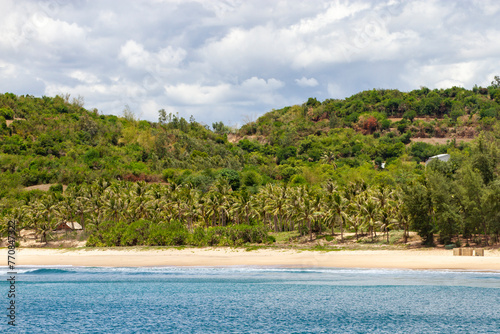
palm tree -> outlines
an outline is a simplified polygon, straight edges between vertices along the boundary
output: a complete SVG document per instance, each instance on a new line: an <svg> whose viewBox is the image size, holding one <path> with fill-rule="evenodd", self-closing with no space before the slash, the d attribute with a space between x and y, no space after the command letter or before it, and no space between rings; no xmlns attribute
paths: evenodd
<svg viewBox="0 0 500 334"><path fill-rule="evenodd" d="M150 199L149 196L148 187L145 181L141 181L136 183L135 183L134 187L130 193L130 207L131 217L133 221L143 218L147 219L148 213L147 207Z"/></svg>
<svg viewBox="0 0 500 334"><path fill-rule="evenodd" d="M148 209L148 214L153 223L159 223L163 208L164 203L163 200L163 196L162 187L158 184L154 184L149 188L148 195L150 199L151 199L148 204L147 211Z"/></svg>
<svg viewBox="0 0 500 334"><path fill-rule="evenodd" d="M321 160L320 161L325 164L329 164L333 165L334 169L338 168L337 167L335 160L337 156L336 155L333 151L327 151L321 156Z"/></svg>
<svg viewBox="0 0 500 334"><path fill-rule="evenodd" d="M386 234L387 243L389 243L389 229L393 226L390 220L390 216L392 212L391 202L394 192L388 188L383 186L380 186L377 191L375 191L374 197L376 198L379 204L381 223L383 229Z"/></svg>
<svg viewBox="0 0 500 334"><path fill-rule="evenodd" d="M287 199L285 207L285 212L289 212L286 214L286 218L289 222L289 226L292 231L296 228L295 227L294 221L298 219L300 210L300 194L297 188L288 188L287 193Z"/></svg>
<svg viewBox="0 0 500 334"><path fill-rule="evenodd" d="M193 188L189 185L182 189L182 196L184 200L184 204L187 214L188 228L191 232L192 230L193 221L195 217L197 212L196 199L196 191L192 189Z"/></svg>
<svg viewBox="0 0 500 334"><path fill-rule="evenodd" d="M244 220L247 225L250 224L250 218L254 216L257 213L253 205L253 201L251 196L246 189L246 187L242 187L239 193L235 196L233 206L233 210L232 212L236 215L237 219L237 223ZM243 218L244 219L240 219L240 217Z"/></svg>
<svg viewBox="0 0 500 334"><path fill-rule="evenodd" d="M229 201L230 193L232 191L231 187L227 178L221 177L214 182L213 186L213 190L218 192L217 193L219 204L219 217L221 226L226 226L226 222L229 215L229 211L230 205Z"/></svg>
<svg viewBox="0 0 500 334"><path fill-rule="evenodd" d="M201 193L196 199L200 217L204 221L205 225L205 226L208 230L210 223L210 213L209 202L207 193Z"/></svg>
<svg viewBox="0 0 500 334"><path fill-rule="evenodd" d="M220 198L215 192L209 192L208 197L208 204L207 202L208 208L207 214L210 218L211 216L212 223L212 227L216 226L217 218L219 214Z"/></svg>
<svg viewBox="0 0 500 334"><path fill-rule="evenodd" d="M41 198L33 203L32 210L37 235L41 236L40 237L40 242L47 243L47 236L55 229L59 222L58 221L59 216L57 198L52 194L49 195L46 195Z"/></svg>
<svg viewBox="0 0 500 334"><path fill-rule="evenodd" d="M273 216L274 228L275 232L282 231L283 227L283 210L286 203L286 187L282 187L270 185L268 186L267 193L268 196L266 204L266 210Z"/></svg>
<svg viewBox="0 0 500 334"><path fill-rule="evenodd" d="M85 214L93 211L93 208L92 203L89 199L89 198L82 194L82 195L75 198L72 204L73 213L74 212L80 219L80 223L83 229L85 229Z"/></svg>
<svg viewBox="0 0 500 334"><path fill-rule="evenodd" d="M312 219L319 213L315 209L320 201L320 196L315 191L308 187L304 186L299 189L300 197L300 202L301 206L300 208L299 215L302 219L302 221L306 223L308 228L310 241L313 241L312 234L312 224L311 226Z"/></svg>
<svg viewBox="0 0 500 334"><path fill-rule="evenodd" d="M344 216L344 220L349 223L349 228L352 230L354 230L356 239L357 240L359 239L359 235L358 232L361 226L362 219L363 219L362 215L358 212L357 214L353 214L351 215L345 214Z"/></svg>
<svg viewBox="0 0 500 334"><path fill-rule="evenodd" d="M393 201L393 217L391 220L391 224L398 224L403 230L403 237L404 243L407 243L409 236L409 227L410 217L407 212L407 210L402 199L402 194L398 190L395 194Z"/></svg>
<svg viewBox="0 0 500 334"><path fill-rule="evenodd" d="M116 224L119 220L120 216L123 216L125 210L127 206L123 198L112 191L105 193L103 200L103 206L105 211L108 216L112 218L112 219Z"/></svg>
<svg viewBox="0 0 500 334"><path fill-rule="evenodd" d="M345 215L348 204L347 200L343 197L338 192L333 194L333 195L330 202L329 200L330 207L336 219L340 224L341 242L343 242L344 220ZM333 226L334 224L332 222L332 237L334 234Z"/></svg>
<svg viewBox="0 0 500 334"><path fill-rule="evenodd" d="M0 235L6 237L11 235L12 230L9 230L9 226L8 222L13 221L16 227L14 231L16 239L17 241L20 232L22 228L24 228L26 224L26 220L29 220L30 216L29 210L29 206L23 204L19 201L16 206L14 206L9 214L5 216L2 222L0 230Z"/></svg>
<svg viewBox="0 0 500 334"><path fill-rule="evenodd" d="M380 222L376 219L379 217L379 207L377 203L371 196L367 196L365 201L364 199L360 204L361 210L366 220L365 222L369 229L370 235L372 239L372 243L374 240L374 236L376 236L376 230L375 232L376 225Z"/></svg>

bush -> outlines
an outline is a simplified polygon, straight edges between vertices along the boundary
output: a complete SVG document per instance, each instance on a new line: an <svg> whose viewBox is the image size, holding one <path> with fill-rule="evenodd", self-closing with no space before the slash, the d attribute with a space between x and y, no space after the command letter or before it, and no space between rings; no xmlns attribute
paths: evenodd
<svg viewBox="0 0 500 334"><path fill-rule="evenodd" d="M298 173L299 171L298 169L290 166L287 166L283 168L280 168L280 174L281 178L285 181L287 181L292 177Z"/></svg>
<svg viewBox="0 0 500 334"><path fill-rule="evenodd" d="M207 240L206 235L204 228L200 227L197 227L191 235L190 241L189 243L196 246L203 246L207 244Z"/></svg>
<svg viewBox="0 0 500 334"><path fill-rule="evenodd" d="M267 238L267 242L270 243L274 243L276 242L276 238L273 236L269 236L268 234Z"/></svg>
<svg viewBox="0 0 500 334"><path fill-rule="evenodd" d="M397 124L397 129L399 133L404 133L406 131L407 125L408 125L406 121L400 121L398 125Z"/></svg>
<svg viewBox="0 0 500 334"><path fill-rule="evenodd" d="M186 227L181 223L177 221L172 221L168 223L153 224L149 231L149 236L147 240L149 245L166 246L179 246L188 244L189 237L189 233Z"/></svg>
<svg viewBox="0 0 500 334"><path fill-rule="evenodd" d="M58 184L50 186L49 191L52 192L63 192L63 185L61 184Z"/></svg>
<svg viewBox="0 0 500 334"><path fill-rule="evenodd" d="M278 164L288 159L288 158L295 157L297 153L297 148L293 146L287 146L289 147L279 149L277 153L277 160Z"/></svg>
<svg viewBox="0 0 500 334"><path fill-rule="evenodd" d="M386 130L390 128L392 123L389 119L385 119L380 122L380 127L382 130Z"/></svg>
<svg viewBox="0 0 500 334"><path fill-rule="evenodd" d="M246 186L251 187L260 185L261 181L259 174L253 170L242 173L242 174L241 180L242 178L242 183Z"/></svg>
<svg viewBox="0 0 500 334"><path fill-rule="evenodd" d="M403 115L403 119L408 120L411 122L413 122L414 118L416 118L417 114L415 110L407 110Z"/></svg>
<svg viewBox="0 0 500 334"><path fill-rule="evenodd" d="M290 184L295 185L299 185L306 184L307 182L303 175L295 175L291 178L290 183Z"/></svg>
<svg viewBox="0 0 500 334"><path fill-rule="evenodd" d="M14 113L12 109L8 108L0 108L0 116L3 117L8 120L12 120L14 116Z"/></svg>
<svg viewBox="0 0 500 334"><path fill-rule="evenodd" d="M219 176L227 178L228 181L233 191L237 190L240 186L240 177L239 173L236 170L225 168L219 172Z"/></svg>
<svg viewBox="0 0 500 334"><path fill-rule="evenodd" d="M165 169L162 173L162 177L165 182L169 182L169 181L173 180L173 179L175 175L175 170L170 168L169 169Z"/></svg>
<svg viewBox="0 0 500 334"><path fill-rule="evenodd" d="M240 140L237 145L238 146L245 151L250 152L248 153L259 151L261 146L258 142L247 140L249 139L245 138L241 140Z"/></svg>
<svg viewBox="0 0 500 334"><path fill-rule="evenodd" d="M126 246L145 245L149 234L150 222L146 220L141 219L132 223L125 229L123 234L121 238L121 246Z"/></svg>

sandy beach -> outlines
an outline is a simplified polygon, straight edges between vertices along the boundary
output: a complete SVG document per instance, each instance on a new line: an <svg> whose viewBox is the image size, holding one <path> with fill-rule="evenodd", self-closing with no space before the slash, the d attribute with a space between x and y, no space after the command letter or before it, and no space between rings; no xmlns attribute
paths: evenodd
<svg viewBox="0 0 500 334"><path fill-rule="evenodd" d="M453 256L452 250L432 249L406 250L367 250L323 252L317 251L305 251L270 249L262 249L250 251L243 249L220 248L152 249L129 248L119 249L48 249L22 248L17 250L16 259L16 265L63 265L86 266L121 267L157 266L269 266L302 267L372 268L413 269L487 270L500 270L500 250L485 250L485 257L459 256Z"/></svg>

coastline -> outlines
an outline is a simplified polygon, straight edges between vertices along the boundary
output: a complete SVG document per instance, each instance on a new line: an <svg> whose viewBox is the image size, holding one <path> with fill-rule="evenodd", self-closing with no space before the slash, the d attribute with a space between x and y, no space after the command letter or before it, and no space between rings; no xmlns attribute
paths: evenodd
<svg viewBox="0 0 500 334"><path fill-rule="evenodd" d="M30 248L17 248L16 264L26 266L49 266L64 265L98 267L144 267L167 266L268 266L301 267L358 268L367 269L383 268L390 269L443 270L459 270L500 271L500 250L485 250L485 257L467 256L453 256L452 250L434 249L400 250L348 250L324 252L320 251L306 251L282 249L261 249L249 251L244 249L219 247L221 248L186 248L182 249L168 248L142 248L104 249L99 248L65 249Z"/></svg>

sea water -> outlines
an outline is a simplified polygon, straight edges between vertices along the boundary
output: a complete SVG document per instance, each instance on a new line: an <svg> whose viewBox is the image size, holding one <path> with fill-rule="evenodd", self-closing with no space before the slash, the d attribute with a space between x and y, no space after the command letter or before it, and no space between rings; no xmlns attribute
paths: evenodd
<svg viewBox="0 0 500 334"><path fill-rule="evenodd" d="M16 279L16 328L7 324L7 294L9 287L6 268L2 267L0 291L5 295L0 333L15 333L500 333L500 272L479 272L295 268L233 267L175 267L129 268L69 267L18 267Z"/></svg>

